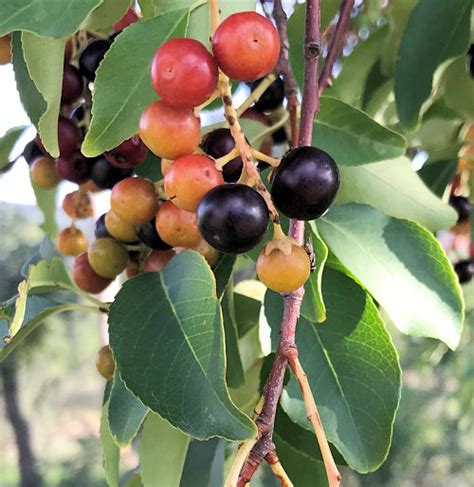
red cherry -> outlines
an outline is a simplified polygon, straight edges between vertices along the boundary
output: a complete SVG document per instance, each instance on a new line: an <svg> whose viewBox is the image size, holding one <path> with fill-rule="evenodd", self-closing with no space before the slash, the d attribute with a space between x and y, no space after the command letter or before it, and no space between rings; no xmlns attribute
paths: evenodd
<svg viewBox="0 0 474 487"><path fill-rule="evenodd" d="M214 34L212 41L213 52L219 66L226 75L233 79L243 81L252 81L265 76L274 69L278 60L280 48L279 35L272 22L265 17L255 12L240 12L230 16L222 22Z"/></svg>
<svg viewBox="0 0 474 487"><path fill-rule="evenodd" d="M148 154L148 149L137 134L121 143L120 145L113 149L104 153L105 158L114 166L124 168L132 168L142 163L146 158Z"/></svg>
<svg viewBox="0 0 474 487"><path fill-rule="evenodd" d="M176 38L166 42L157 50L152 62L151 73L152 83L156 91L163 101L174 107L189 108L196 107L210 97L216 88L218 77L218 67L213 57L202 43L193 39Z"/></svg>

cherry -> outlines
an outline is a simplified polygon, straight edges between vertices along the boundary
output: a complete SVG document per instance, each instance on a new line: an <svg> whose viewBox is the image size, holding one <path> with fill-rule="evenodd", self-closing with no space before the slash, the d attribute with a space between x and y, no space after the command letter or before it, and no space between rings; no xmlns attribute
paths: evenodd
<svg viewBox="0 0 474 487"><path fill-rule="evenodd" d="M262 240L267 228L269 217L267 206L264 199L257 191L243 184L231 183L215 187L206 194L199 204L196 215L199 229L203 237L209 244L220 252L238 254L246 252L254 247Z"/></svg>
<svg viewBox="0 0 474 487"><path fill-rule="evenodd" d="M121 273L126 267L128 260L128 254L126 249L123 244L111 238L101 238L94 241L90 247L88 254L89 263L93 269L98 275L109 279L113 279Z"/></svg>
<svg viewBox="0 0 474 487"><path fill-rule="evenodd" d="M111 209L105 216L105 225L107 230L112 237L120 241L128 243L136 242L138 238L135 228L133 225L126 222L121 218Z"/></svg>
<svg viewBox="0 0 474 487"><path fill-rule="evenodd" d="M72 277L75 284L81 289L87 292L94 294L102 292L113 280L99 276L89 264L88 253L84 252L76 257L73 262Z"/></svg>
<svg viewBox="0 0 474 487"><path fill-rule="evenodd" d="M102 191L102 189L97 186L92 180L93 179L89 179L88 181L80 185L80 188L86 191L88 191L92 193L96 193Z"/></svg>
<svg viewBox="0 0 474 487"><path fill-rule="evenodd" d="M276 144L280 144L284 143L288 141L288 136L286 131L284 127L282 127L272 133L272 138L274 143Z"/></svg>
<svg viewBox="0 0 474 487"><path fill-rule="evenodd" d="M56 169L58 173L63 179L79 184L86 182L90 178L92 166L95 160L86 158L79 153L77 153L68 158L62 158L56 159Z"/></svg>
<svg viewBox="0 0 474 487"><path fill-rule="evenodd" d="M183 210L194 212L203 196L211 189L216 186L225 183L222 174L216 167L215 163L211 158L201 155L187 155L176 159L171 165L164 179L164 186L166 194L172 201L174 205Z"/></svg>
<svg viewBox="0 0 474 487"><path fill-rule="evenodd" d="M101 376L107 380L111 380L113 378L115 370L115 364L110 347L108 345L104 345L98 352L96 358L96 367Z"/></svg>
<svg viewBox="0 0 474 487"><path fill-rule="evenodd" d="M142 163L146 158L148 154L148 149L137 134L129 139L126 140L114 149L111 150L104 153L105 158L114 166L121 168L132 168Z"/></svg>
<svg viewBox="0 0 474 487"><path fill-rule="evenodd" d="M106 39L100 39L102 40L97 40L88 45L82 52L79 58L79 71L89 82L94 80L96 71L105 55L111 45L111 41Z"/></svg>
<svg viewBox="0 0 474 487"><path fill-rule="evenodd" d="M0 38L0 65L4 65L9 63L12 61L11 42L11 37L10 35L6 35L1 37Z"/></svg>
<svg viewBox="0 0 474 487"><path fill-rule="evenodd" d="M111 208L118 216L126 222L132 225L140 225L148 222L155 216L158 209L158 199L154 185L151 181L138 177L129 177L119 182L113 187L111 195Z"/></svg>
<svg viewBox="0 0 474 487"><path fill-rule="evenodd" d="M51 189L57 186L61 179L60 175L57 173L54 160L48 157L44 156L40 156L33 161L30 166L30 176L33 183L38 186L45 189Z"/></svg>
<svg viewBox="0 0 474 487"><path fill-rule="evenodd" d="M79 105L72 110L69 115L69 118L76 122L80 122L84 119L86 112L84 105Z"/></svg>
<svg viewBox="0 0 474 487"><path fill-rule="evenodd" d="M112 236L109 232L106 226L105 220L106 214L104 213L96 220L94 233L96 238L96 239L105 238L113 238Z"/></svg>
<svg viewBox="0 0 474 487"><path fill-rule="evenodd" d="M128 8L127 12L124 15L118 22L113 25L113 29L116 33L121 31L130 25L138 21L140 18L136 12L131 8Z"/></svg>
<svg viewBox="0 0 474 487"><path fill-rule="evenodd" d="M280 164L274 172L271 190L272 198L277 208L288 217L300 220L312 220L321 216L331 205L339 188L340 177L337 165L330 155L318 148L306 146L297 148L290 151L283 157Z"/></svg>
<svg viewBox="0 0 474 487"><path fill-rule="evenodd" d="M161 159L161 172L163 176L167 176L166 175L173 161L169 159L163 159L165 158Z"/></svg>
<svg viewBox="0 0 474 487"><path fill-rule="evenodd" d="M235 148L235 141L231 133L230 129L224 128L218 128L206 134L201 145L203 151L215 159L217 159L225 155ZM237 182L241 175L243 166L241 157L237 156L225 165L221 171L225 182Z"/></svg>
<svg viewBox="0 0 474 487"><path fill-rule="evenodd" d="M152 62L151 71L151 77L152 83L157 93L164 102L174 107L191 108L200 105L210 97L216 89L218 77L218 67L213 57L202 43L193 39L185 38L176 38L166 42L157 50Z"/></svg>
<svg viewBox="0 0 474 487"><path fill-rule="evenodd" d="M143 269L144 272L161 272L166 266L172 258L177 254L172 250L153 250L144 262Z"/></svg>
<svg viewBox="0 0 474 487"><path fill-rule="evenodd" d="M74 121L63 116L60 116L58 122L58 142L60 154L60 157L70 157L76 154L79 150L82 138L81 130L77 126ZM49 155L42 142L40 135L36 135L35 142L45 155Z"/></svg>
<svg viewBox="0 0 474 487"><path fill-rule="evenodd" d="M72 226L61 231L58 237L57 244L58 249L61 254L68 256L75 256L80 254L86 251L88 244L87 239L83 232L79 229L74 226Z"/></svg>
<svg viewBox="0 0 474 487"><path fill-rule="evenodd" d="M259 99L254 106L259 110L264 111L269 111L273 110L277 108L283 103L284 97L284 83L281 78L277 78L276 80L272 82ZM261 83L262 79L253 82L251 86L251 90L254 91Z"/></svg>
<svg viewBox="0 0 474 487"><path fill-rule="evenodd" d="M140 128L139 133L140 137L145 144L152 152L161 157L168 159L174 159L180 156L191 154L199 144L200 136L200 119L195 115L193 110L188 108L174 108L166 105L163 101L159 100L148 106L143 112L140 119Z"/></svg>
<svg viewBox="0 0 474 487"><path fill-rule="evenodd" d="M138 225L136 228L137 235L140 241L150 248L158 250L168 250L172 248L172 247L162 240L160 236L158 235L155 224L155 217L152 220L144 224Z"/></svg>
<svg viewBox="0 0 474 487"><path fill-rule="evenodd" d="M474 274L474 260L463 260L458 262L454 267L456 274L458 275L459 281L462 284L469 282L472 278Z"/></svg>
<svg viewBox="0 0 474 487"><path fill-rule="evenodd" d="M310 272L310 260L305 250L300 245L292 245L291 252L288 256L281 249L274 249L267 256L265 248L259 255L256 266L257 274L261 282L267 287L275 292L286 293L294 291L300 288L308 279Z"/></svg>
<svg viewBox="0 0 474 487"><path fill-rule="evenodd" d="M93 211L90 199L86 191L82 191L77 190L70 193L65 196L62 203L62 207L66 214L73 219L85 219L93 216Z"/></svg>
<svg viewBox="0 0 474 487"><path fill-rule="evenodd" d="M220 256L219 252L211 246L203 239L197 244L190 248L196 251L203 256L211 267L215 266L219 260Z"/></svg>
<svg viewBox="0 0 474 487"><path fill-rule="evenodd" d="M77 101L81 97L84 87L84 81L78 69L74 66L70 64L66 64L64 67L63 76L62 86L61 101L62 104L69 105Z"/></svg>
<svg viewBox="0 0 474 487"><path fill-rule="evenodd" d="M101 189L112 189L115 184L124 179L131 176L133 174L133 170L129 168L119 168L112 165L104 157L100 157L94 164L91 171L91 177L93 182Z"/></svg>
<svg viewBox="0 0 474 487"><path fill-rule="evenodd" d="M449 199L449 204L455 209L458 214L458 218L457 223L464 223L469 221L472 209L472 205L468 198L463 196L459 196L451 195Z"/></svg>
<svg viewBox="0 0 474 487"><path fill-rule="evenodd" d="M252 81L265 76L274 69L278 60L280 49L279 35L272 22L265 17L255 12L241 12L229 16L221 23L213 35L212 42L213 52L219 66L226 75L233 79L243 81Z"/></svg>
<svg viewBox="0 0 474 487"><path fill-rule="evenodd" d="M202 238L197 227L195 214L178 208L169 201L167 201L159 208L155 222L157 232L164 242L173 247L184 247L189 248L198 243Z"/></svg>
<svg viewBox="0 0 474 487"><path fill-rule="evenodd" d="M25 147L22 154L28 165L29 165L38 157L43 155L43 151L39 148L35 141L36 140L31 140Z"/></svg>

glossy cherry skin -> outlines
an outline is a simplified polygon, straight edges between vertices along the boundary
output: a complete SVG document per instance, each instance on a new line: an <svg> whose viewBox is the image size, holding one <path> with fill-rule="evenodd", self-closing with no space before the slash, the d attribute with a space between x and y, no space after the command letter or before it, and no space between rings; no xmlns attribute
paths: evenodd
<svg viewBox="0 0 474 487"><path fill-rule="evenodd" d="M83 183L90 179L92 167L95 161L84 157L80 154L76 154L68 158L62 158L56 159L56 169L58 173L63 179L79 184Z"/></svg>
<svg viewBox="0 0 474 487"><path fill-rule="evenodd" d="M142 163L146 158L148 154L148 149L137 135L126 140L114 149L111 150L104 153L105 158L114 166L122 168L132 168Z"/></svg>
<svg viewBox="0 0 474 487"><path fill-rule="evenodd" d="M178 208L169 201L167 201L159 208L155 222L157 232L162 239L172 247L184 247L188 248L197 244L202 238L197 227L195 214Z"/></svg>
<svg viewBox="0 0 474 487"><path fill-rule="evenodd" d="M214 248L223 253L239 254L246 252L254 247L262 240L267 228L269 217L267 206L262 196L255 190L245 185L232 183L218 186L209 191L201 201L196 212L198 227L204 239Z"/></svg>
<svg viewBox="0 0 474 487"><path fill-rule="evenodd" d="M79 229L73 226L72 226L61 231L58 237L57 244L58 249L61 254L68 256L75 256L81 254L87 250L88 242L86 237L83 232Z"/></svg>
<svg viewBox="0 0 474 487"><path fill-rule="evenodd" d="M42 188L47 189L51 189L57 186L61 180L61 176L57 173L54 160L48 157L44 156L40 156L33 161L30 166L30 173L31 181L36 185Z"/></svg>
<svg viewBox="0 0 474 487"><path fill-rule="evenodd" d="M78 69L74 66L70 64L66 64L63 73L63 77L61 99L61 104L69 105L77 101L81 97L84 87L84 81Z"/></svg>
<svg viewBox="0 0 474 487"><path fill-rule="evenodd" d="M175 38L166 42L157 50L152 62L151 71L152 83L157 93L163 101L173 107L190 108L198 106L208 99L216 89L218 77L218 69L216 61L203 44L196 40L187 38Z"/></svg>
<svg viewBox="0 0 474 487"><path fill-rule="evenodd" d="M294 291L300 288L308 280L310 273L310 260L305 250L300 245L293 245L289 255L284 254L280 249L273 249L270 254L266 255L265 248L259 255L256 266L257 274L261 282L267 287L275 292L286 293Z"/></svg>
<svg viewBox="0 0 474 487"><path fill-rule="evenodd" d="M96 358L96 367L101 376L108 380L114 379L113 378L115 370L115 364L110 347L108 345L104 345L98 352Z"/></svg>
<svg viewBox="0 0 474 487"><path fill-rule="evenodd" d="M88 251L88 257L90 265L99 276L106 278L113 279L121 273L126 267L128 260L128 254L126 249L122 243L110 238L101 238L93 242Z"/></svg>
<svg viewBox="0 0 474 487"><path fill-rule="evenodd" d="M463 196L458 196L452 195L449 199L449 204L455 209L458 214L458 219L457 223L464 223L469 221L472 209L472 205L468 198Z"/></svg>
<svg viewBox="0 0 474 487"><path fill-rule="evenodd" d="M94 164L91 171L91 177L93 182L101 189L112 189L115 184L124 179L131 176L133 173L133 169L115 167L107 161L104 157L100 157Z"/></svg>
<svg viewBox="0 0 474 487"><path fill-rule="evenodd" d="M274 69L278 60L280 48L279 35L272 22L265 17L255 12L240 12L227 17L219 26L213 36L212 41L213 52L219 66L226 75L233 79L243 81L252 81L265 76Z"/></svg>
<svg viewBox="0 0 474 487"><path fill-rule="evenodd" d="M70 218L75 219L84 219L89 218L93 216L93 210L90 199L87 192L78 190L70 193L65 196L62 203L62 207L65 212Z"/></svg>
<svg viewBox="0 0 474 487"><path fill-rule="evenodd" d="M103 238L113 238L111 234L109 232L106 226L105 221L106 214L104 212L97 220L95 224L95 228L94 232L96 239Z"/></svg>
<svg viewBox="0 0 474 487"><path fill-rule="evenodd" d="M122 242L131 243L136 242L138 239L134 225L130 224L126 222L116 214L113 210L109 210L106 214L104 219L106 228L109 234L114 238Z"/></svg>
<svg viewBox="0 0 474 487"><path fill-rule="evenodd" d="M469 282L472 278L474 274L474 260L462 260L455 264L454 268L457 275L458 275L459 281L462 284Z"/></svg>
<svg viewBox="0 0 474 487"><path fill-rule="evenodd" d="M230 152L235 146L235 141L231 134L230 129L224 128L218 128L206 134L201 145L202 150L207 154L216 159L220 158ZM228 162L222 169L222 174L225 182L237 182L241 175L243 166L241 157L237 155L237 157Z"/></svg>
<svg viewBox="0 0 474 487"><path fill-rule="evenodd" d="M198 145L200 140L200 119L196 117L192 109L184 108L175 108L170 106L159 100L148 106L143 112L140 119L140 128L139 133L140 137L145 144L154 154L167 159L175 159L178 157L192 153Z"/></svg>
<svg viewBox="0 0 474 487"><path fill-rule="evenodd" d="M89 82L94 80L96 71L109 48L110 48L111 44L110 40L104 39L93 41L84 49L79 58L79 71Z"/></svg>
<svg viewBox="0 0 474 487"><path fill-rule="evenodd" d="M187 155L176 159L171 165L164 179L164 186L166 194L172 201L174 205L183 210L194 212L203 196L211 189L216 186L225 183L222 174L216 167L214 160L204 155Z"/></svg>
<svg viewBox="0 0 474 487"><path fill-rule="evenodd" d="M110 279L104 278L98 275L92 268L89 263L88 257L88 253L84 252L76 257L73 262L72 277L75 284L81 289L92 294L96 294L102 292L113 281Z"/></svg>
<svg viewBox="0 0 474 487"><path fill-rule="evenodd" d="M258 110L264 111L270 111L275 109L279 107L283 103L284 97L284 83L281 78L277 78L266 90L259 99L254 105ZM251 86L251 90L254 91L258 87L262 80L254 81Z"/></svg>
<svg viewBox="0 0 474 487"><path fill-rule="evenodd" d="M111 195L111 208L118 216L126 222L132 225L140 225L148 222L155 216L158 209L158 197L153 183L143 178L135 177L130 177L119 182L113 187Z"/></svg>
<svg viewBox="0 0 474 487"><path fill-rule="evenodd" d="M296 148L290 151L283 157L280 164L275 171L272 181L271 193L273 201L279 211L291 218L302 220L313 220L325 213L332 203L338 190L340 182L340 174L336 163L327 153L317 148L308 146Z"/></svg>
<svg viewBox="0 0 474 487"><path fill-rule="evenodd" d="M156 229L155 222L155 217L152 220L144 224L136 226L136 230L138 238L143 243L148 247L152 249L159 250L168 250L173 248L161 239Z"/></svg>
<svg viewBox="0 0 474 487"><path fill-rule="evenodd" d="M144 262L143 269L144 272L161 272L166 266L172 258L176 255L174 250L153 250Z"/></svg>

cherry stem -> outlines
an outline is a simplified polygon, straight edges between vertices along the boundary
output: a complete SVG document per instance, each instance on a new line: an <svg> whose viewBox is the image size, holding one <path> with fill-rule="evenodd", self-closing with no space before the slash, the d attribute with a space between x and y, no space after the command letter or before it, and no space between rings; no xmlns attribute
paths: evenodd
<svg viewBox="0 0 474 487"><path fill-rule="evenodd" d="M276 77L275 73L271 73L265 77L260 83L255 90L253 90L244 102L240 106L237 110L238 117L240 117L253 103L257 102L269 86L275 81Z"/></svg>
<svg viewBox="0 0 474 487"><path fill-rule="evenodd" d="M330 84L331 76L334 64L343 46L345 35L349 22L351 12L354 5L354 0L342 0L339 12L339 17L328 49L328 53L322 70L319 79L319 95L321 95L325 88Z"/></svg>
<svg viewBox="0 0 474 487"><path fill-rule="evenodd" d="M275 158L264 153L253 148L251 149L253 157L257 159L267 163L274 167L277 167L280 163L280 159L276 158Z"/></svg>
<svg viewBox="0 0 474 487"><path fill-rule="evenodd" d="M283 487L295 487L285 471L275 451L271 451L273 452L268 453L265 458L275 476L277 477Z"/></svg>

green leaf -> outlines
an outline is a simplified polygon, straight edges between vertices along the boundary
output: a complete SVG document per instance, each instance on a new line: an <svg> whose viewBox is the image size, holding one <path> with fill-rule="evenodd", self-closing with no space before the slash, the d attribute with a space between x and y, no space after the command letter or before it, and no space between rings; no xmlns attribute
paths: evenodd
<svg viewBox="0 0 474 487"><path fill-rule="evenodd" d="M144 487L179 487L187 450L190 438L171 425L157 414L150 413L145 420L139 448L141 481L142 480Z"/></svg>
<svg viewBox="0 0 474 487"><path fill-rule="evenodd" d="M397 157L405 153L405 142L402 136L380 125L363 112L337 99L328 97L321 97L321 108L314 126L313 144L329 153L340 166L350 166L370 163Z"/></svg>
<svg viewBox="0 0 474 487"><path fill-rule="evenodd" d="M254 426L248 417L241 413L230 400L224 379L225 367L224 339L222 321L213 274L204 259L198 253L187 251L175 256L162 273L147 273L125 282L111 307L109 315L109 328L110 342L121 376L129 389L141 399L144 404L190 435L202 439L218 436L234 440L241 440L254 435Z"/></svg>
<svg viewBox="0 0 474 487"><path fill-rule="evenodd" d="M328 248L320 236L316 226L315 222L310 222L308 227L316 263L316 270L312 272L305 286L305 294L301 309L301 314L311 321L319 323L326 321L326 309L322 293L322 282L323 274L328 254Z"/></svg>
<svg viewBox="0 0 474 487"><path fill-rule="evenodd" d="M403 218L417 222L434 231L451 227L457 221L457 215L453 208L443 202L428 189L418 175L411 167L410 160L404 156L396 159L357 167L341 167L341 185L337 198L337 203L362 203L367 204L382 211L386 214L398 218Z"/></svg>
<svg viewBox="0 0 474 487"><path fill-rule="evenodd" d="M138 165L135 170L135 174L140 177L149 179L153 181L158 181L164 178L161 171L161 159L150 151L149 150L147 157L144 162Z"/></svg>
<svg viewBox="0 0 474 487"><path fill-rule="evenodd" d="M150 18L154 16L154 0L138 0L138 3L140 7L143 17L146 19Z"/></svg>
<svg viewBox="0 0 474 487"><path fill-rule="evenodd" d="M234 294L232 284L230 283L222 299L222 312L225 335L226 351L226 381L229 387L236 388L244 384L244 372L239 351L237 329L235 321L234 302Z"/></svg>
<svg viewBox="0 0 474 487"><path fill-rule="evenodd" d="M216 282L217 293L217 297L221 300L224 293L231 282L233 269L235 264L236 258L234 255L226 255L222 254L217 264L215 265L213 270Z"/></svg>
<svg viewBox="0 0 474 487"><path fill-rule="evenodd" d="M190 443L189 446L180 483L180 487L210 487L223 485L224 446L224 441L217 439L213 439L203 442L195 440Z"/></svg>
<svg viewBox="0 0 474 487"><path fill-rule="evenodd" d="M398 113L401 122L411 130L417 126L420 109L431 93L433 76L436 69L443 61L466 52L469 39L470 18L472 5L472 0L419 0L410 16L407 27L402 38L395 70L395 95Z"/></svg>
<svg viewBox="0 0 474 487"><path fill-rule="evenodd" d="M102 412L100 424L100 441L103 457L105 476L107 483L109 487L119 487L119 473L120 453L120 449L115 443L109 429L108 420L107 422L109 402L106 402L102 409Z"/></svg>
<svg viewBox="0 0 474 487"><path fill-rule="evenodd" d="M11 162L10 156L16 144L24 132L27 127L25 126L21 126L9 129L0 139L0 170Z"/></svg>
<svg viewBox="0 0 474 487"><path fill-rule="evenodd" d="M362 99L369 74L373 66L379 58L381 53L380 46L383 43L388 31L388 26L386 25L373 32L367 40L360 40L354 49L348 57L342 59L342 67L341 71L333 83L332 87L326 88L325 93L330 96L337 98L355 107L361 107Z"/></svg>
<svg viewBox="0 0 474 487"><path fill-rule="evenodd" d="M32 183L32 187L36 198L37 204L43 215L44 219L43 223L40 225L42 229L50 238L54 239L58 232L58 228L56 220L56 202L57 188L47 189L42 188Z"/></svg>
<svg viewBox="0 0 474 487"><path fill-rule="evenodd" d="M140 400L129 391L120 377L116 372L109 401L108 416L109 429L116 444L120 447L124 447L132 442L149 411L147 407L142 404Z"/></svg>
<svg viewBox="0 0 474 487"><path fill-rule="evenodd" d="M156 49L169 38L183 36L185 32L188 9L182 9L166 13L145 21L133 24L119 34L106 54L97 71L94 86L91 126L82 145L82 152L87 156L95 156L115 147L138 132L140 116L143 110L157 98L150 79L151 62Z"/></svg>
<svg viewBox="0 0 474 487"><path fill-rule="evenodd" d="M456 159L448 161L437 161L430 164L425 164L418 172L418 174L426 185L438 196L442 197L448 185L456 173L458 161Z"/></svg>
<svg viewBox="0 0 474 487"><path fill-rule="evenodd" d="M252 287L250 287L250 293L245 293L242 287L243 286L250 282L255 283L259 281L241 281L234 290L234 302L236 323L239 337L243 337L247 332L258 324L261 306L261 301L255 298Z"/></svg>
<svg viewBox="0 0 474 487"><path fill-rule="evenodd" d="M46 103L46 109L39 119L38 128L42 142L47 151L54 157L59 157L58 136L58 122L61 98L64 56L65 39L53 39L39 36L35 34L27 32L22 32L22 43L25 60L29 74ZM46 64L49 69L44 69Z"/></svg>
<svg viewBox="0 0 474 487"><path fill-rule="evenodd" d="M396 326L404 333L415 336L433 337L442 340L451 348L455 349L459 342L464 313L462 297L457 279L450 264L439 243L431 233L416 223L392 218L369 206L351 204L334 206L328 214L319 220L318 227L324 239L339 260L368 290L386 311Z"/></svg>
<svg viewBox="0 0 474 487"><path fill-rule="evenodd" d="M316 325L303 318L298 325L296 338L300 359L314 393L328 440L334 445L353 469L363 473L375 470L385 461L390 446L394 419L400 395L400 369L395 348L373 301L363 289L348 277L328 267L324 273L323 294L327 309L327 319L324 325ZM305 407L297 381L292 377L286 387L282 400L282 406L291 419L301 427L312 430L308 421ZM272 342L279 326L276 308L282 308L281 300L275 294L268 294L265 303L265 311L272 330Z"/></svg>
<svg viewBox="0 0 474 487"><path fill-rule="evenodd" d="M47 106L46 102L29 75L23 52L21 36L21 32L15 32L12 36L12 42L13 66L17 88L23 106L31 122L37 127L41 117L46 110Z"/></svg>
<svg viewBox="0 0 474 487"><path fill-rule="evenodd" d="M131 2L130 0L103 0L101 4L91 12L81 25L81 29L90 30L103 30L111 27L122 18L130 6Z"/></svg>
<svg viewBox="0 0 474 487"><path fill-rule="evenodd" d="M43 36L58 38L64 38L74 33L82 22L92 10L100 4L102 0L68 0L67 5L65 5L63 0L16 0L13 2L9 0L0 0L0 10L2 13L0 20L0 37L15 30L22 30L36 33Z"/></svg>

